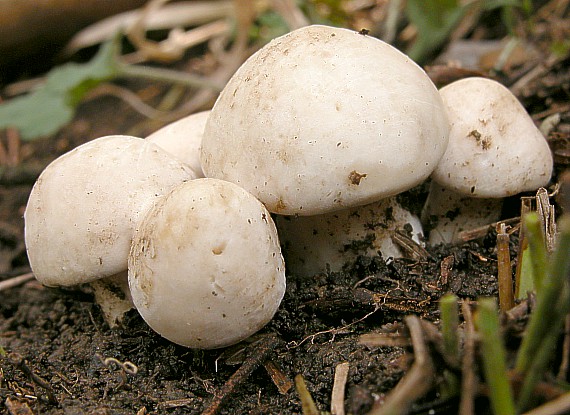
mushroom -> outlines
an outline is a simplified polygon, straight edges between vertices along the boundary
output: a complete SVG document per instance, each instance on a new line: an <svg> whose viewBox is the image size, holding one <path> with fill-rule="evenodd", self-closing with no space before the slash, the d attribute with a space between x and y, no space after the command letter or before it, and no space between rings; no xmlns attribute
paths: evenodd
<svg viewBox="0 0 570 415"><path fill-rule="evenodd" d="M392 241L396 233L403 232L419 245L423 231L419 218L401 206L394 196L370 204L312 216L291 216L275 215L275 220L278 230L288 273L304 277L325 271L337 272L361 255L377 255L379 251L385 259L402 257L403 253L399 246Z"/></svg>
<svg viewBox="0 0 570 415"><path fill-rule="evenodd" d="M129 284L136 308L151 328L172 342L192 348L209 349L223 347L239 342L259 330L273 317L283 297L285 288L285 271L276 229L268 211L256 198L235 184L217 179L202 178L179 185L157 202L145 215L135 233L129 257Z"/></svg>
<svg viewBox="0 0 570 415"><path fill-rule="evenodd" d="M375 38L349 30L317 25L299 29L273 40L249 58L232 77L218 98L207 121L202 142L201 163L206 176L231 181L243 187L263 202L271 212L288 215L315 215L371 203L407 190L423 181L429 176L443 154L447 144L449 126L441 98L432 82L421 68L395 48Z"/></svg>
<svg viewBox="0 0 570 415"><path fill-rule="evenodd" d="M156 145L139 138L118 135L103 137L86 143L61 156L48 165L38 178L32 189L25 212L25 240L29 262L36 278L46 286L71 286L113 276L126 271L132 235L142 213L149 209L156 199L179 183L195 178L195 172Z"/></svg>
<svg viewBox="0 0 570 415"><path fill-rule="evenodd" d="M156 131L145 139L159 146L190 166L196 173L198 177L204 177L200 161L200 148L206 121L209 115L210 111L204 111L192 114L167 125Z"/></svg>
<svg viewBox="0 0 570 415"><path fill-rule="evenodd" d="M428 237L431 244L452 242L461 231L491 223L500 217L502 202L501 198L536 189L549 183L553 167L553 158L547 142L522 105L508 89L496 81L478 77L472 77L453 82L440 90L451 124L449 143L445 154L433 172L430 192L422 213L423 222L438 221Z"/></svg>

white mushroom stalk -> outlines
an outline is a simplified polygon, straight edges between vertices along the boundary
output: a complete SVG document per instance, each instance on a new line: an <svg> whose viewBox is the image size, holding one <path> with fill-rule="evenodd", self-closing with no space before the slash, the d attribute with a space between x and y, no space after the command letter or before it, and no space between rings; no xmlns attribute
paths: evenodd
<svg viewBox="0 0 570 415"><path fill-rule="evenodd" d="M195 113L166 125L150 135L145 139L164 149L177 158L191 167L198 177L203 178L204 176L200 161L200 153L202 137L207 119L211 111L202 111L204 112Z"/></svg>
<svg viewBox="0 0 570 415"><path fill-rule="evenodd" d="M425 180L438 163L446 148L449 126L441 98L432 82L422 69L398 50L379 40L350 30L316 25L301 28L272 41L247 60L233 76L218 98L207 122L202 143L201 163L206 176L231 181L243 187L262 201L272 213L290 215L314 215L371 203L407 190Z"/></svg>
<svg viewBox="0 0 570 415"><path fill-rule="evenodd" d="M440 90L451 124L448 148L432 175L433 185L422 215L422 220L438 222L430 234L430 243L452 242L460 231L495 222L499 217L503 198L544 186L549 182L553 167L553 158L547 142L522 105L508 89L496 81L475 77L454 82ZM479 199L467 201L468 197Z"/></svg>
<svg viewBox="0 0 570 415"><path fill-rule="evenodd" d="M70 286L112 276L126 271L132 235L141 215L149 209L157 198L182 182L195 178L195 174L188 166L174 158L156 145L139 138L124 136L109 136L97 139L80 146L54 160L40 175L31 192L24 216L25 222L25 239L29 261L35 276L42 283L48 286Z"/></svg>
<svg viewBox="0 0 570 415"><path fill-rule="evenodd" d="M276 229L268 211L256 198L235 184L215 179L204 178L184 183L162 198L145 216L135 234L129 258L129 284L136 307L149 326L170 341L192 348L210 349L227 346L238 342L255 333L273 317L283 297L285 289L285 270Z"/></svg>
<svg viewBox="0 0 570 415"><path fill-rule="evenodd" d="M332 272L341 271L345 265L353 263L359 255L377 255L379 251L385 260L402 257L403 253L400 247L392 240L395 232L402 232L410 236L418 245L423 232L419 218L405 209L392 197L371 204L313 216L286 216L276 215L275 219L283 249L288 274L306 277L328 270Z"/></svg>

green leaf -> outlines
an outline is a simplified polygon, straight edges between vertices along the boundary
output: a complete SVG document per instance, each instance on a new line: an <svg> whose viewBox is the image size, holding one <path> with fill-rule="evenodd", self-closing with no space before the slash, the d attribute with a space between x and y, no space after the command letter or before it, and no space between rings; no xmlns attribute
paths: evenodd
<svg viewBox="0 0 570 415"><path fill-rule="evenodd" d="M408 17L411 22L417 29L417 39L407 53L412 59L421 64L448 39L449 35L459 22L464 15L468 6L462 6L459 0L408 0L406 11Z"/></svg>
<svg viewBox="0 0 570 415"><path fill-rule="evenodd" d="M115 58L118 45L118 39L113 39L102 46L98 54L94 56L92 60L84 64L70 63L52 69L47 76L45 83L30 94L12 99L0 105L0 129L11 127L18 129L23 140L30 140L43 136L54 134L62 127L72 120L76 107L87 92L102 82L113 78L118 75L118 68Z"/></svg>

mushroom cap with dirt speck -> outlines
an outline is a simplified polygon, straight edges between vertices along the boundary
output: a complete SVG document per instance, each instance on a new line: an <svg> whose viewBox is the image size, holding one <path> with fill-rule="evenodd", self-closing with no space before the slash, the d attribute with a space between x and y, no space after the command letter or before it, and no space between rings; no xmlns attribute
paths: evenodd
<svg viewBox="0 0 570 415"><path fill-rule="evenodd" d="M232 77L218 98L207 121L202 143L201 162L205 175L233 182L243 187L262 201L271 212L289 215L314 215L370 203L405 191L425 180L437 165L447 146L449 123L438 91L424 71L409 58L393 47L375 38L346 29L314 25L299 29L273 40L247 60Z"/></svg>
<svg viewBox="0 0 570 415"><path fill-rule="evenodd" d="M99 138L86 143L61 156L48 165L38 178L30 194L25 213L25 239L28 256L32 270L39 281L48 286L68 286L89 282L116 274L126 269L132 235L141 215L153 204L156 198L182 182L196 178L194 172L187 166L156 145L139 138L118 135Z"/></svg>
<svg viewBox="0 0 570 415"><path fill-rule="evenodd" d="M172 342L192 348L207 349L223 347L239 342L259 330L271 319L278 308L285 292L285 270L276 229L269 213L259 200L235 184L217 179L199 178L176 187L147 212L135 234L129 258L129 284L135 306L151 328Z"/></svg>
<svg viewBox="0 0 570 415"><path fill-rule="evenodd" d="M204 177L200 162L200 150L202 138L207 118L209 117L210 110L192 114L166 125L145 138L149 141L159 146L190 166L196 173L200 177Z"/></svg>
<svg viewBox="0 0 570 415"><path fill-rule="evenodd" d="M448 148L433 173L432 178L443 187L465 195L482 198L500 198L509 196L525 191L535 190L549 182L553 167L553 158L547 142L522 105L512 93L503 85L493 80L477 77L461 79L444 87L440 91L449 116L451 127Z"/></svg>

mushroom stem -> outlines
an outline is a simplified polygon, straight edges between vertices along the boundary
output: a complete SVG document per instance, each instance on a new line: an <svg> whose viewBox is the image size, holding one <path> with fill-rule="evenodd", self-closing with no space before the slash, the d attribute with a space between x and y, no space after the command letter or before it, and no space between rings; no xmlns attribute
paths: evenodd
<svg viewBox="0 0 570 415"><path fill-rule="evenodd" d="M276 224L279 232L288 273L303 276L310 276L328 269L333 272L340 271L345 264L355 260L360 255L376 255L379 250L385 259L392 257L397 258L403 256L402 251L392 240L391 236L398 230L406 230L415 241L419 243L419 238L423 233L419 219L400 205L394 196L371 204L313 216L276 216Z"/></svg>
<svg viewBox="0 0 570 415"><path fill-rule="evenodd" d="M456 241L460 232L486 225L497 221L500 217L503 202L502 198L475 198L463 195L443 187L432 180L430 187L430 191L421 215L422 223L427 229L431 229L429 233L429 245L435 245L442 243L452 243Z"/></svg>
<svg viewBox="0 0 570 415"><path fill-rule="evenodd" d="M110 328L114 328L120 325L125 314L130 310L134 308L134 306L128 285L128 275L126 270L108 277L93 281L90 284L95 297L95 301L100 307L103 313L104 318Z"/></svg>

